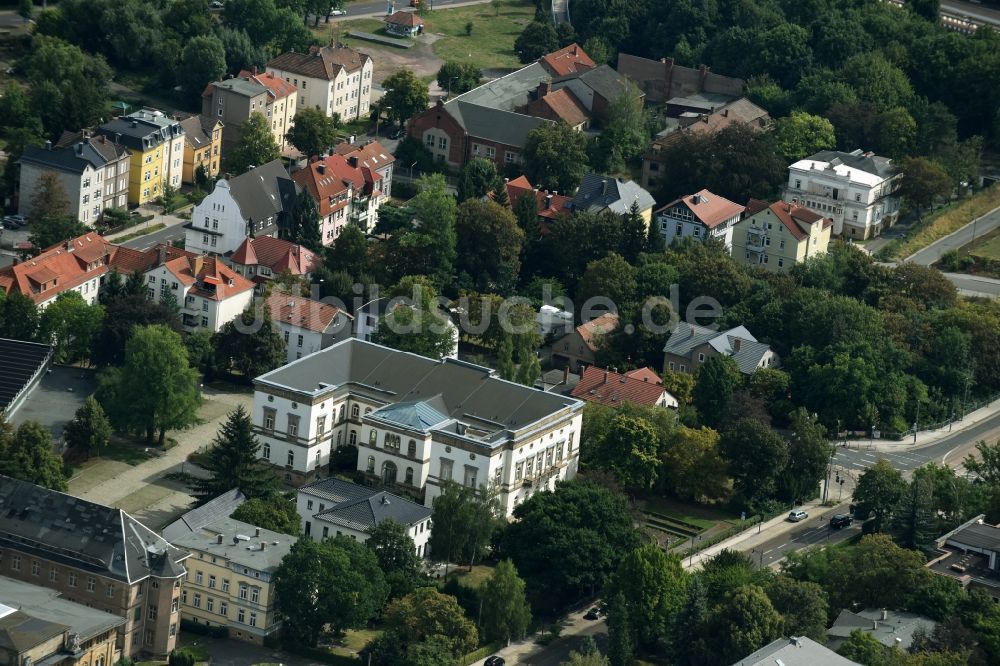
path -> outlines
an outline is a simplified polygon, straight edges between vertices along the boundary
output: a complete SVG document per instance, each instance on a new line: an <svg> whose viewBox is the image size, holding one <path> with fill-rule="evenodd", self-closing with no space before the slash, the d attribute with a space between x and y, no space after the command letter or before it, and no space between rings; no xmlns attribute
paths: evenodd
<svg viewBox="0 0 1000 666"><path fill-rule="evenodd" d="M193 471L186 462L187 456L202 447L209 445L229 412L239 404L251 409L253 396L248 393L225 393L206 387L203 391L204 403L199 411L200 424L185 431L172 431L168 434L177 441L177 445L159 456L134 466L121 462L106 460L83 469L69 481L69 493L98 503L119 507L149 521L152 527L160 527L169 519L190 507L191 497L184 485L163 478L168 472Z"/></svg>
<svg viewBox="0 0 1000 666"><path fill-rule="evenodd" d="M936 263L947 251L959 249L970 243L974 239L986 234L1000 226L1000 206L978 218L954 232L942 238L904 259L905 262L911 262L926 266Z"/></svg>

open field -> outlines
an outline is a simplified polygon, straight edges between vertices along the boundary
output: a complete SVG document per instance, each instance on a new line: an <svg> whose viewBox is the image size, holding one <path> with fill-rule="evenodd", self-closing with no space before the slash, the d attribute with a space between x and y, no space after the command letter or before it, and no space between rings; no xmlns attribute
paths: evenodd
<svg viewBox="0 0 1000 666"><path fill-rule="evenodd" d="M950 204L927 216L916 225L905 241L898 246L893 254L897 257L904 258L909 256L943 237L956 231L975 219L1000 206L1000 187L991 187L972 196Z"/></svg>
<svg viewBox="0 0 1000 666"><path fill-rule="evenodd" d="M976 241L968 246L968 253L978 258L996 261L1000 260L1000 230L996 230L976 240Z"/></svg>

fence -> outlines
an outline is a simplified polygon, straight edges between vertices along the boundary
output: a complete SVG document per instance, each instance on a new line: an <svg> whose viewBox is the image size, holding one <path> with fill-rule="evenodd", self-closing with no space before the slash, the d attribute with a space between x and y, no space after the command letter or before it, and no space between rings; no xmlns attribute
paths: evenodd
<svg viewBox="0 0 1000 666"><path fill-rule="evenodd" d="M951 418L929 424L924 423L918 424L918 428L917 432L929 432L942 429L946 426L950 426L955 423L963 421L967 415L977 410L990 405L1000 397L1000 393L995 393L991 395L968 403L963 405L963 412ZM901 441L907 437L913 437L914 433L914 428L910 428L903 432L880 432L878 439L882 440Z"/></svg>

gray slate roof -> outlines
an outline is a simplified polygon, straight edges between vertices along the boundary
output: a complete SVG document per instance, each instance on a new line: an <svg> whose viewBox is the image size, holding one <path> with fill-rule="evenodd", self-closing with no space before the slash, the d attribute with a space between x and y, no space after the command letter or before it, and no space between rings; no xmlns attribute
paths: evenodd
<svg viewBox="0 0 1000 666"><path fill-rule="evenodd" d="M182 135L183 129L178 121L166 116L162 112L152 109L143 109L125 116L116 118L99 126L96 131L135 150L144 151Z"/></svg>
<svg viewBox="0 0 1000 666"><path fill-rule="evenodd" d="M178 538L196 531L218 520L229 517L241 505L247 501L246 497L237 487L192 510L191 510L163 529L162 536L169 541L174 542Z"/></svg>
<svg viewBox="0 0 1000 666"><path fill-rule="evenodd" d="M1000 552L1000 528L992 525L974 523L958 529L949 535L946 540L952 543L965 545L971 547L985 549Z"/></svg>
<svg viewBox="0 0 1000 666"><path fill-rule="evenodd" d="M627 89L628 78L605 64L591 69L554 79L552 84L558 84L571 79L578 79L604 98L609 101L621 96ZM640 90L639 95L645 95Z"/></svg>
<svg viewBox="0 0 1000 666"><path fill-rule="evenodd" d="M564 409L577 410L582 408L581 402L571 398L548 393L497 378L491 369L452 359L436 360L351 338L258 377L254 384L290 389L310 396L328 392L341 386L349 386L351 392L386 404L440 398L435 408L450 417L468 425L468 436L486 446L498 446L507 440L510 431L525 428Z"/></svg>
<svg viewBox="0 0 1000 666"><path fill-rule="evenodd" d="M744 326L740 326L721 332L686 322L680 322L667 341L664 349L665 353L690 359L694 350L708 343L719 353L733 357L743 374L752 374L757 368L761 360L770 349L768 345L757 341ZM740 340L740 351L734 351L735 347L734 340Z"/></svg>
<svg viewBox="0 0 1000 666"><path fill-rule="evenodd" d="M171 578L184 574L183 560L190 554L177 548L122 510L98 504L22 481L0 475L0 546L27 553L36 552L49 559L131 583L153 576Z"/></svg>
<svg viewBox="0 0 1000 666"><path fill-rule="evenodd" d="M256 97L260 95L267 94L268 88L260 83L240 77L233 78L214 82L209 85L228 91L241 96L249 98Z"/></svg>
<svg viewBox="0 0 1000 666"><path fill-rule="evenodd" d="M334 500L335 504L316 514L316 518L332 524L341 525L357 531L367 531L389 518L408 526L429 519L433 511L429 508L388 492L351 483L336 478L330 478L315 482L302 488L300 492Z"/></svg>
<svg viewBox="0 0 1000 666"><path fill-rule="evenodd" d="M936 625L934 621L917 614L897 611L876 609L866 609L858 613L843 609L827 633L831 638L847 638L855 630L860 630L875 637L879 642L888 647L898 646L905 651L912 643L914 631L921 629L930 634ZM884 611L886 620L881 619Z"/></svg>
<svg viewBox="0 0 1000 666"><path fill-rule="evenodd" d="M629 212L634 201L639 203L639 210L645 210L654 206L655 202L651 194L633 181L622 181L610 176L605 176L600 174L588 173L583 178L576 195L570 203L570 207L575 210L583 210L591 212L598 212L606 210L622 215Z"/></svg>
<svg viewBox="0 0 1000 666"><path fill-rule="evenodd" d="M232 196L239 206L244 219L254 223L271 218L276 222L283 214L291 214L295 200L295 185L285 169L280 159L264 164L226 181Z"/></svg>
<svg viewBox="0 0 1000 666"><path fill-rule="evenodd" d="M737 662L732 666L861 666L855 662L849 660L807 637L782 638L775 641Z"/></svg>
<svg viewBox="0 0 1000 666"><path fill-rule="evenodd" d="M3 602L0 606L0 648L9 646L20 651L35 647L48 638L60 635L66 630L79 635L81 643L125 623L125 619L112 614L61 598L58 591L9 578L0 576L0 598ZM4 612L4 607L12 612Z"/></svg>
<svg viewBox="0 0 1000 666"><path fill-rule="evenodd" d="M3 414L21 393L50 362L53 354L53 347L43 344L0 338L0 359L4 359L0 366L0 414Z"/></svg>
<svg viewBox="0 0 1000 666"><path fill-rule="evenodd" d="M26 146L19 161L21 163L32 163L47 169L62 171L67 173L82 174L88 166L94 169L98 169L119 158L127 149L121 145L116 145L111 141L105 141L89 137L85 137L64 147L55 148Z"/></svg>
<svg viewBox="0 0 1000 666"><path fill-rule="evenodd" d="M895 175L896 171L891 165L891 159L875 155L867 156L859 149L849 153L840 151L829 150L821 151L807 158L808 160L828 162L834 165L842 164L846 166L864 171L880 177L885 178Z"/></svg>
<svg viewBox="0 0 1000 666"><path fill-rule="evenodd" d="M294 536L256 527L250 524L225 516L202 526L196 530L177 539L177 545L208 554L225 558L235 564L264 572L274 572L299 537ZM191 567L197 567L198 560L195 558L191 560ZM219 544L219 534L223 538Z"/></svg>
<svg viewBox="0 0 1000 666"><path fill-rule="evenodd" d="M542 125L555 123L549 120L525 115L513 112L481 106L459 101L449 109L471 137L481 138L517 147L524 147L529 132Z"/></svg>

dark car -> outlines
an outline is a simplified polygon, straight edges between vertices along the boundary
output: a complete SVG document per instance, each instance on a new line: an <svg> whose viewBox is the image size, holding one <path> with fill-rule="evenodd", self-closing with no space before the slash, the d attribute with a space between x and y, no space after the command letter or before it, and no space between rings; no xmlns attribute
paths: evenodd
<svg viewBox="0 0 1000 666"><path fill-rule="evenodd" d="M598 620L601 616L601 610L597 607L593 607L584 615L584 619L589 620Z"/></svg>
<svg viewBox="0 0 1000 666"><path fill-rule="evenodd" d="M494 655L487 658L484 663L484 666L505 666L505 661L501 656Z"/></svg>
<svg viewBox="0 0 1000 666"><path fill-rule="evenodd" d="M848 514L836 514L830 520L830 527L833 529L840 529L851 526L853 522L853 517Z"/></svg>
<svg viewBox="0 0 1000 666"><path fill-rule="evenodd" d="M398 140L404 138L406 135L406 130L403 128L399 128L391 133L390 138L394 140Z"/></svg>

